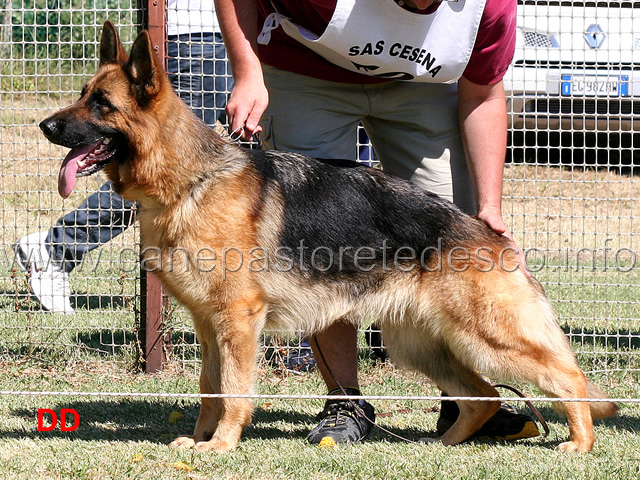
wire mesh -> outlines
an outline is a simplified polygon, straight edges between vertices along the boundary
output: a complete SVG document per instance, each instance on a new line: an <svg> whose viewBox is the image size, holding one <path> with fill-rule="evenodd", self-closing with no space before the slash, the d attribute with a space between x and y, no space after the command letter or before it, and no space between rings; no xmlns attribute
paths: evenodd
<svg viewBox="0 0 640 480"><path fill-rule="evenodd" d="M78 180L75 195L64 202L56 192L57 173L64 151L46 141L39 131L38 124L43 118L74 101L97 65L97 44L104 20L110 18L119 29L123 42L129 45L141 24L140 6L130 0L90 1L79 0L37 1L7 0L0 12L0 117L0 154L2 169L0 174L3 266L0 272L0 323L4 331L0 343L0 356L9 358L32 357L54 360L104 356L120 362L135 363L137 356L134 340L139 308L139 281L137 229L135 225L102 247L83 254L90 244L98 242L93 231L82 229L61 255L73 270L68 279L72 294L67 313L75 310L75 315L47 314L31 296L29 283L41 274L33 266L59 279L66 277L65 269L50 262L54 255L50 250L39 248L49 239L71 237L72 231L57 221L100 188L106 179L99 177ZM101 218L115 218L104 227L110 237L122 230L108 224L123 214L122 208L104 212L100 204L94 214ZM14 250L19 241L28 258L17 257ZM83 260L70 264L81 256ZM48 285L42 287L47 295ZM121 222L124 229L130 224Z"/></svg>
<svg viewBox="0 0 640 480"><path fill-rule="evenodd" d="M636 83L640 35L640 10L631 3L529 2L519 2L518 41L513 65L505 77L510 125L503 208L506 221L526 255L532 271L542 281L586 370L604 372L638 370L639 318L637 247L638 215L637 187L638 127L640 80ZM144 10L132 0L8 0L0 15L1 88L0 129L2 244L4 267L0 273L0 322L4 333L0 341L0 355L10 358L32 357L47 358L96 356L136 366L140 358L136 338L140 320L138 234L134 223L122 234L86 255L69 275L73 315L47 314L31 296L29 272L24 272L15 260L14 244L27 235L49 231L56 222L102 186L104 177L81 179L71 199L62 201L56 190L57 171L64 152L46 141L38 132L37 123L55 110L72 103L96 67L97 39L105 18L114 21L127 47L142 24ZM174 60L179 70L183 63L187 75L175 83L176 91L196 110L221 110L214 97L230 89L231 74L226 65L221 73L214 62L196 74L189 62L195 51L222 45L218 36L208 36L188 22L205 18L201 10L175 22L179 29L167 32L167 45L176 42L176 51L167 48L167 66ZM187 312L167 298L163 314L171 345L167 351L170 362L186 369L199 369L198 343ZM290 350L298 351L301 335L273 333L264 337L266 358L279 362ZM378 162L362 127L353 141L359 160L375 166ZM222 130L226 122L224 116L215 115L211 125ZM225 81L225 86L205 86L214 76ZM167 18L180 16L169 1ZM199 78L199 87L187 82L186 77Z"/></svg>
<svg viewBox="0 0 640 480"><path fill-rule="evenodd" d="M637 214L638 134L637 83L639 54L637 38L640 24L640 10L633 2L519 2L517 47L513 64L505 79L510 123L509 163L505 175L504 211L517 241L527 252L530 266L543 283L558 312L561 324L574 343L584 367L593 371L638 370L638 315Z"/></svg>

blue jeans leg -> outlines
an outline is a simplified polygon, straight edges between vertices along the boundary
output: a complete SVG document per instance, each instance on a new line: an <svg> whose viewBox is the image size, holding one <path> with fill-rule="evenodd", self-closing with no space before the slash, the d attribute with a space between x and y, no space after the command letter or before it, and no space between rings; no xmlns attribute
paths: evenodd
<svg viewBox="0 0 640 480"><path fill-rule="evenodd" d="M60 263L66 272L70 272L81 263L86 254L100 245L107 242L124 231L132 222L134 202L123 199L111 189L111 182L107 182L100 187L99 191L91 195L75 210L62 217L50 231L45 242L50 246L50 254L56 263Z"/></svg>
<svg viewBox="0 0 640 480"><path fill-rule="evenodd" d="M200 119L212 127L218 120L222 125L226 123L225 107L228 93L231 89L233 84L229 64L226 58L226 52L220 33L204 33L200 34L187 34L170 37L167 46L168 57L167 67L169 78L177 93Z"/></svg>

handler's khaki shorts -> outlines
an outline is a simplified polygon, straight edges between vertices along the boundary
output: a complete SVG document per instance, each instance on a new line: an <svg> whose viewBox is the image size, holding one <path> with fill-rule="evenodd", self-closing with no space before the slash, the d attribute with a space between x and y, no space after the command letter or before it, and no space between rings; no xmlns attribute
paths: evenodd
<svg viewBox="0 0 640 480"><path fill-rule="evenodd" d="M472 185L466 162L458 125L456 85L392 81L379 84L349 84L320 80L263 65L266 83L270 97L270 103L261 121L264 143L267 148L296 152L323 159L356 159L357 126L361 121L370 139L384 171L408 180L419 186L454 202L467 213L473 214L477 211Z"/></svg>

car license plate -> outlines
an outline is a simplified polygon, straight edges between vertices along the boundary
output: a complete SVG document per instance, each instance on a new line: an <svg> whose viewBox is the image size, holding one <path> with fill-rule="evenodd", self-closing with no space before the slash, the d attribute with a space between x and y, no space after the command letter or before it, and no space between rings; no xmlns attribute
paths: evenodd
<svg viewBox="0 0 640 480"><path fill-rule="evenodd" d="M566 96L572 95L575 96L628 96L629 79L629 75L609 76L599 76L577 75L563 74L561 77L561 95Z"/></svg>

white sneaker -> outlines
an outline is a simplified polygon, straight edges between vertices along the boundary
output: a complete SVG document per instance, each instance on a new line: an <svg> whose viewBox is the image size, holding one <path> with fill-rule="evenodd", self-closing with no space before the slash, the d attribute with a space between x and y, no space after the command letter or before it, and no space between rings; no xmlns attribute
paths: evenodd
<svg viewBox="0 0 640 480"><path fill-rule="evenodd" d="M70 290L68 273L64 272L61 267L52 261L45 246L45 242L48 231L36 233L20 238L14 247L17 262L25 273L29 273L29 284L33 293L44 309L55 313L74 314L74 310L70 303Z"/></svg>

